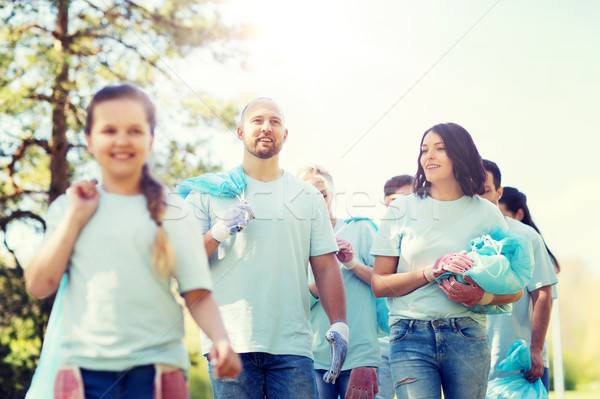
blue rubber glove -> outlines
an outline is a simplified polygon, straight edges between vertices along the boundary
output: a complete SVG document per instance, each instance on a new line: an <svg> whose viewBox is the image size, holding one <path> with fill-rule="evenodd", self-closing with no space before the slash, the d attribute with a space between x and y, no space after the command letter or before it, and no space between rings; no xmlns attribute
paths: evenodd
<svg viewBox="0 0 600 399"><path fill-rule="evenodd" d="M346 323L340 321L331 325L330 329L326 332L326 338L331 346L332 352L332 362L330 368L323 376L323 380L327 383L334 383L341 371L348 351L348 343L349 329Z"/></svg>
<svg viewBox="0 0 600 399"><path fill-rule="evenodd" d="M239 204L234 204L230 206L224 217L211 228L211 233L213 238L220 243L237 233L245 229L249 221L255 218L254 212L248 203L245 201Z"/></svg>

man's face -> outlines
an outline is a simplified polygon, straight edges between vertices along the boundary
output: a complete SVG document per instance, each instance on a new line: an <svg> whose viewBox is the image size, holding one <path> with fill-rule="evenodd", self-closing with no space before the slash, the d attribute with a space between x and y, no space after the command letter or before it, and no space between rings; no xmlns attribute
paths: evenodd
<svg viewBox="0 0 600 399"><path fill-rule="evenodd" d="M412 194L412 185L408 184L398 188L395 192L395 193L384 197L384 202L386 206L389 206L391 202L397 198L408 195Z"/></svg>
<svg viewBox="0 0 600 399"><path fill-rule="evenodd" d="M480 197L484 198L497 205L498 205L498 201L502 195L502 188L497 188L495 187L492 173L490 171L486 171L486 175L485 190L484 194L481 194Z"/></svg>
<svg viewBox="0 0 600 399"><path fill-rule="evenodd" d="M243 126L238 128L238 138L244 142L245 150L250 154L261 159L268 159L279 154L286 139L288 133L284 126L284 120L283 113L277 104L270 100L266 99L259 99L250 104L246 110L243 122Z"/></svg>

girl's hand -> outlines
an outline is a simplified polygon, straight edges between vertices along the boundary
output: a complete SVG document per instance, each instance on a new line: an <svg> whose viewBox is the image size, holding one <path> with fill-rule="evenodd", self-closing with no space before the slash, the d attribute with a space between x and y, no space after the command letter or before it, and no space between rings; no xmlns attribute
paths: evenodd
<svg viewBox="0 0 600 399"><path fill-rule="evenodd" d="M213 343L213 347L209 355L209 359L214 370L215 376L217 378L233 378L239 375L242 370L242 364L239 356L231 347L228 341L224 340L221 340Z"/></svg>
<svg viewBox="0 0 600 399"><path fill-rule="evenodd" d="M71 213L71 215L81 228L84 226L94 214L98 206L99 200L99 194L96 185L96 181L84 181L86 180L74 183L66 190L66 194L69 201L69 206Z"/></svg>

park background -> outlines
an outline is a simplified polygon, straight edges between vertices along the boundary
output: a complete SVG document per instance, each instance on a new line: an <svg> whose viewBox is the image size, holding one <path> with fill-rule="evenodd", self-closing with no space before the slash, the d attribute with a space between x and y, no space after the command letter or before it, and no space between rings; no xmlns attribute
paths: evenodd
<svg viewBox="0 0 600 399"><path fill-rule="evenodd" d="M241 163L242 147L234 133L242 104L257 96L273 97L284 109L289 136L281 155L281 167L293 173L306 164L318 163L331 171L337 191L335 209L337 216L368 216L376 219L383 215L382 185L392 175L415 172L419 141L424 130L439 122L458 122L471 133L483 157L497 162L503 173L503 184L526 192L533 218L562 266L559 288L563 349L567 389L583 394L600 392L600 347L593 330L600 326L600 315L593 307L599 297L600 267L596 258L600 177L595 157L600 144L597 104L600 85L600 4L594 1L341 1L336 0L274 1L95 0L1 1L0 55L0 237L5 243L1 251L0 384L3 398L24 390L34 368L49 304L24 295L16 261L25 266L41 236L40 218L47 204L73 179L98 177L97 169L81 144L81 113L93 93L104 85L125 80L139 84L152 94L160 110L153 166L158 175L171 185L188 176L207 171L228 169ZM69 155L59 154L56 110L68 116L63 136L71 145ZM207 389L204 360L197 356L191 382L197 392ZM66 32L59 33L59 10L66 5L71 19ZM198 351L193 325L187 339L192 351ZM66 91L69 105L58 109L56 103ZM52 162L63 156L67 171ZM60 80L63 65L69 70L67 81ZM173 21L180 21L184 29L177 30Z"/></svg>

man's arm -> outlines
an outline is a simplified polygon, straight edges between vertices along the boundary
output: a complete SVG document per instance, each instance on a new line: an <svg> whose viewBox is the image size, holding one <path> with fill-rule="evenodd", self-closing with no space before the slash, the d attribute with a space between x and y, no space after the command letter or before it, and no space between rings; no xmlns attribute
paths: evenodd
<svg viewBox="0 0 600 399"><path fill-rule="evenodd" d="M331 324L340 321L346 322L346 304L345 291L342 276L334 252L322 255L309 257L318 292L319 298L324 310L328 317Z"/></svg>
<svg viewBox="0 0 600 399"><path fill-rule="evenodd" d="M544 286L529 293L532 299L533 306L532 319L532 333L531 338L530 349L532 368L525 374L525 378L532 383L542 376L544 372L543 349L546 335L549 324L552 306L552 297L551 286Z"/></svg>
<svg viewBox="0 0 600 399"><path fill-rule="evenodd" d="M212 235L210 230L203 234L204 241L204 244L207 255L209 259L217 249L220 243L214 239Z"/></svg>

